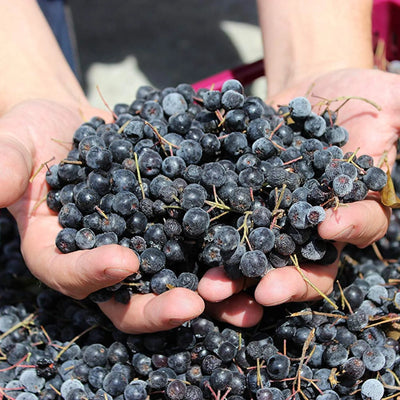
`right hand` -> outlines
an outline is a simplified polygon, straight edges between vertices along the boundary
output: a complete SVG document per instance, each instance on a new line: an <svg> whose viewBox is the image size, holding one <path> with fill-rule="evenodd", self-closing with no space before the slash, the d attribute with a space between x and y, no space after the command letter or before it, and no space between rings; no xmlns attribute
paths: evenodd
<svg viewBox="0 0 400 400"><path fill-rule="evenodd" d="M373 69L352 69L348 68L329 72L303 82L297 86L291 87L270 99L272 105L287 104L295 96L304 96L312 85L314 93L322 98L333 99L343 96L355 96L373 101L380 105L383 110L379 111L366 102L354 99L340 109L337 123L347 129L350 135L348 143L343 147L343 152L354 151L359 147L358 155L367 154L373 157L376 165L386 151L389 167L393 167L396 158L397 146L400 133L400 98L396 94L400 86L400 79L398 75ZM308 284L292 265L270 270L257 284L252 302L249 298L241 303L236 300L238 294L247 283L244 279L233 281L228 278L221 267L213 268L207 271L199 284L199 291L203 298L212 305L211 310L216 317L230 323L242 326L256 324L262 316L261 306L267 307L289 302L301 302L319 299L320 295ZM326 218L318 227L319 235L324 239L334 241L339 253L347 243L364 248L383 237L387 230L390 220L391 210L380 202L378 192L372 192L366 199L348 204L335 210L331 208L327 210ZM324 295L332 292L339 265L339 257L331 265L319 265L315 264L301 265L304 274ZM311 102L316 105L320 100L310 97ZM333 109L340 105L335 102ZM321 111L315 106L315 112Z"/></svg>

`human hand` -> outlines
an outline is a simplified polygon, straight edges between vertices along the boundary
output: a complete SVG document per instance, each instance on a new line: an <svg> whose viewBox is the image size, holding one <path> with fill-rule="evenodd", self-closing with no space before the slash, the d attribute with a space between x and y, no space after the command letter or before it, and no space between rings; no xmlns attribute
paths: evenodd
<svg viewBox="0 0 400 400"><path fill-rule="evenodd" d="M343 151L358 151L357 155L370 154L377 163L387 150L388 165L393 166L396 156L398 135L400 128L400 99L397 95L400 85L400 76L372 69L346 69L327 73L314 80L308 79L268 100L273 105L286 105L293 97L306 95L309 90L316 96L310 95L309 100L315 105L321 102L321 98L330 99L346 96L356 96L365 98L378 104L382 109L378 111L368 103L360 100L351 100L340 109L337 123L349 130L350 138ZM292 265L269 271L258 283L254 293L254 299L241 292L246 282L242 280L232 281L227 278L221 266L208 271L199 284L199 292L208 303L210 311L218 318L239 326L251 326L258 322L262 315L262 306L270 306L287 302L313 300L319 297L318 293L308 284ZM365 200L327 211L325 220L319 225L318 230L321 237L328 240L334 240L339 251L348 243L361 247L365 247L382 237L387 230L390 214L390 210L379 202L379 195L373 193ZM331 292L338 267L338 259L333 265L301 265L304 275L321 291L327 294ZM330 108L334 111L342 102L334 102Z"/></svg>
<svg viewBox="0 0 400 400"><path fill-rule="evenodd" d="M55 245L55 238L60 229L57 214L49 209L44 200L48 189L45 180L46 167L42 169L30 183L29 178L39 169L41 164L53 159L49 164L59 162L66 156L71 145L72 135L76 128L83 122L82 118L88 119L94 115L101 116L105 119L110 119L109 113L90 107L86 102L81 100L81 104L62 104L56 101L34 100L20 103L12 108L0 118L0 141L2 174L0 174L0 207L8 207L17 222L21 240L21 250L28 268L40 280L53 289L76 299L83 299L92 292L119 282L138 269L138 261L133 251L119 245L110 245L88 250L82 250L67 254L60 254ZM187 289L178 288L159 295L133 295L128 306L111 300L98 305L119 330L129 332L145 332L169 329L200 314L204 306L203 300L195 293Z"/></svg>

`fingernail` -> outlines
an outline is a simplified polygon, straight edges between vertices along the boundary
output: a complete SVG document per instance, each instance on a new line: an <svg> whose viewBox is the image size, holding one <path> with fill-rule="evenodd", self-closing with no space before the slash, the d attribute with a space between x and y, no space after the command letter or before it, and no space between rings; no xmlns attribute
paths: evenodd
<svg viewBox="0 0 400 400"><path fill-rule="evenodd" d="M122 279L128 276L132 273L130 270L118 268L114 268L110 267L111 268L107 268L104 270L104 274L111 278L117 278Z"/></svg>
<svg viewBox="0 0 400 400"><path fill-rule="evenodd" d="M185 323L186 321L187 320L175 319L170 319L169 321L170 325L177 327Z"/></svg>
<svg viewBox="0 0 400 400"><path fill-rule="evenodd" d="M337 241L348 239L351 235L351 233L354 229L354 225L352 225L344 229L335 235L330 239L334 240L338 240Z"/></svg>

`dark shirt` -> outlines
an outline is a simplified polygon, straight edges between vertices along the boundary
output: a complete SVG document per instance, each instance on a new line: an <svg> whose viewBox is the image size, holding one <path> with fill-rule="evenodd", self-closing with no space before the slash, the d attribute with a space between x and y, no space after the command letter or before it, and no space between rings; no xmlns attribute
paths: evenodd
<svg viewBox="0 0 400 400"><path fill-rule="evenodd" d="M76 75L78 74L78 66L76 54L73 47L72 40L73 34L71 31L71 24L68 23L68 19L65 8L66 6L66 1L62 0L37 0L39 5L51 28L70 66Z"/></svg>

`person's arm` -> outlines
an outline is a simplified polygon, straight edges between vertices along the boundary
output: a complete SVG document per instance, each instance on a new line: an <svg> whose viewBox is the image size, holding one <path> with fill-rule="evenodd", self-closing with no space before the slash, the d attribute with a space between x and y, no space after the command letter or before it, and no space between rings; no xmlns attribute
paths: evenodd
<svg viewBox="0 0 400 400"><path fill-rule="evenodd" d="M71 123L75 127L83 120L77 115L80 107L82 112L90 108L79 84L69 67L36 1L30 1L18 0L14 1L0 0L0 23L2 30L0 36L0 71L1 75L0 84L0 117L4 115L17 105L27 101L40 99L59 103L67 106L72 109ZM3 129L0 136L0 145L6 158L2 156L3 171L0 178L1 187L8 187L9 191L2 191L0 198L0 207L4 207L12 204L22 196L28 185L28 180L34 167L35 147L38 143L32 143L29 137L21 138L13 132L8 132L8 123ZM48 147L47 138L42 138L40 145ZM44 162L50 158L38 160ZM23 125L23 119L19 123Z"/></svg>
<svg viewBox="0 0 400 400"><path fill-rule="evenodd" d="M373 64L371 29L372 0L323 0L319 1L307 0L258 0L259 20L262 33L264 52L264 60L268 89L268 97L272 97L287 88L292 87L307 79L314 78L320 74L344 68L371 68Z"/></svg>
<svg viewBox="0 0 400 400"><path fill-rule="evenodd" d="M83 92L77 80L68 65L47 22L44 17L36 1L15 0L15 1L0 0L0 22L2 29L0 39L1 78L0 83L0 115L7 111L14 105L30 99L44 98L84 107L88 105Z"/></svg>

